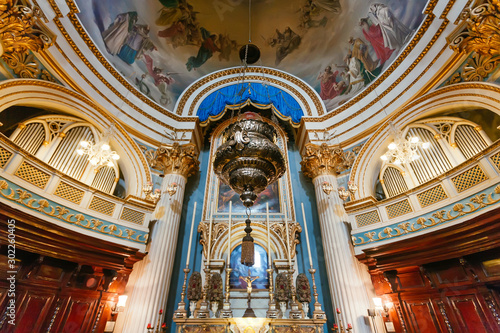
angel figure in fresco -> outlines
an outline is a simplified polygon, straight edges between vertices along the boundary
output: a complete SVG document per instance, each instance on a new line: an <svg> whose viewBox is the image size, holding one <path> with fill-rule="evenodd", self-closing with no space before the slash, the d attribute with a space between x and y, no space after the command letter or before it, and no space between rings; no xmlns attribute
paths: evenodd
<svg viewBox="0 0 500 333"><path fill-rule="evenodd" d="M202 35L203 41L199 49L196 57L192 56L188 59L186 64L187 70L190 71L197 68L201 67L208 59L210 59L215 51L220 51L219 47L216 45L217 37L216 33L211 35L209 31L202 27L200 30Z"/></svg>
<svg viewBox="0 0 500 333"><path fill-rule="evenodd" d="M406 38L410 33L410 29L397 19L388 7L385 4L377 3L371 5L369 10L369 14L375 24L379 25L381 29L384 41L384 46L390 49L400 49L404 45Z"/></svg>
<svg viewBox="0 0 500 333"><path fill-rule="evenodd" d="M276 56L275 65L278 66L283 59L292 52L299 47L302 38L289 27L287 27L282 34L277 28L275 35L267 40L267 44L272 47L276 47Z"/></svg>
<svg viewBox="0 0 500 333"><path fill-rule="evenodd" d="M394 50L389 48L385 46L382 31L379 25L371 24L370 23L368 18L361 18L359 24L361 26L363 34L366 39L372 46L379 61L379 64L382 65L389 59L392 54Z"/></svg>
<svg viewBox="0 0 500 333"><path fill-rule="evenodd" d="M162 69L154 66L153 63L153 59L149 55L145 54L144 59L149 75L153 78L155 86L160 90L161 96L160 102L165 105L169 103L170 99L168 96L168 87L176 81L171 77L169 73L164 74Z"/></svg>
<svg viewBox="0 0 500 333"><path fill-rule="evenodd" d="M138 14L134 11L123 13L116 16L115 20L110 24L108 28L101 33L104 42L107 50L110 54L114 55L120 52L120 50L124 44L129 34L133 29L138 19Z"/></svg>
<svg viewBox="0 0 500 333"><path fill-rule="evenodd" d="M219 61L226 60L224 61L229 61L231 52L237 50L237 44L235 40L230 39L229 35L227 33L225 34L219 34L217 42L217 44L220 50L219 56L218 57Z"/></svg>
<svg viewBox="0 0 500 333"><path fill-rule="evenodd" d="M324 71L318 75L317 80L320 80L320 96L322 100L328 100L332 99L340 94L341 90L337 84L336 78L339 73L338 71L332 72L331 66L327 66Z"/></svg>

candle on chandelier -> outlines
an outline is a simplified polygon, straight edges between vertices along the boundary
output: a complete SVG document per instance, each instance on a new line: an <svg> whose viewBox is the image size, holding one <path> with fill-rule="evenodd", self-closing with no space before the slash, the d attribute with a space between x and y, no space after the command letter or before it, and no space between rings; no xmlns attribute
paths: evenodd
<svg viewBox="0 0 500 333"><path fill-rule="evenodd" d="M352 324L348 323L347 325L347 329L352 329L352 327L353 329Z"/></svg>
<svg viewBox="0 0 500 333"><path fill-rule="evenodd" d="M336 308L336 313L338 314L342 313L341 312L339 308Z"/></svg>
<svg viewBox="0 0 500 333"><path fill-rule="evenodd" d="M228 230L228 239L227 258L227 268L231 267L230 266L230 257L231 239L231 232L232 214L232 203L230 200L229 205L229 218L228 225L229 223Z"/></svg>
<svg viewBox="0 0 500 333"><path fill-rule="evenodd" d="M151 323L148 323L147 328L148 329L152 329L152 327Z"/></svg>
<svg viewBox="0 0 500 333"><path fill-rule="evenodd" d="M269 205L267 201L266 203L266 212L267 230L267 238L268 256L268 265L271 269L272 268L271 255L270 236L270 231L269 212Z"/></svg>
<svg viewBox="0 0 500 333"><path fill-rule="evenodd" d="M163 310L161 308L159 311L160 316L162 313L163 315Z"/></svg>
<svg viewBox="0 0 500 333"><path fill-rule="evenodd" d="M186 262L186 268L190 267L189 266L190 255L192 243L193 232L195 220L195 216L197 204L197 202L194 203L192 222L190 232L190 236L189 241L188 250Z"/></svg>
<svg viewBox="0 0 500 333"><path fill-rule="evenodd" d="M306 240L309 259L311 270L313 267L312 257L311 255L310 244L308 234L307 224L306 220L304 206L302 202L301 205L302 211L304 224L305 230Z"/></svg>
<svg viewBox="0 0 500 333"><path fill-rule="evenodd" d="M211 209L209 225L209 234L207 246L207 268L209 268L211 252L211 241L212 231L213 213L214 204L212 202Z"/></svg>

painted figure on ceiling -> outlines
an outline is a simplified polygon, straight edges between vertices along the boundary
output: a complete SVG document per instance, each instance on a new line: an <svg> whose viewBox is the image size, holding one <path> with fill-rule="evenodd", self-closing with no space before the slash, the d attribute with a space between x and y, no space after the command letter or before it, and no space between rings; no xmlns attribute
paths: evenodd
<svg viewBox="0 0 500 333"><path fill-rule="evenodd" d="M320 92L320 96L322 100L327 100L332 99L337 96L341 93L341 87L338 86L336 80L337 76L339 73L338 71L332 72L331 66L327 66L324 71L325 72L320 73L317 79L320 80L320 85L321 89Z"/></svg>
<svg viewBox="0 0 500 333"><path fill-rule="evenodd" d="M368 18L361 18L359 24L362 28L363 35L366 39L372 46L378 59L380 60L379 64L382 65L389 59L392 54L394 50L389 48L385 46L382 31L379 25L372 24L370 25Z"/></svg>
<svg viewBox="0 0 500 333"><path fill-rule="evenodd" d="M201 66L209 59L210 59L215 51L220 51L219 47L216 45L217 35L215 34L210 34L209 31L202 27L200 30L202 35L203 41L199 49L196 57L192 56L188 60L186 64L187 70L190 71L193 69L199 68Z"/></svg>
<svg viewBox="0 0 500 333"><path fill-rule="evenodd" d="M395 17L389 8L383 4L378 3L370 5L369 14L375 24L379 25L381 29L384 41L384 46L390 49L399 49L404 45L406 38L411 32L409 28L407 27Z"/></svg>
<svg viewBox="0 0 500 333"><path fill-rule="evenodd" d="M287 27L282 34L277 28L275 35L269 39L268 39L267 43L272 47L276 47L276 56L275 65L278 66L283 59L292 52L298 48L301 42L301 37L296 33L289 27Z"/></svg>
<svg viewBox="0 0 500 333"><path fill-rule="evenodd" d="M174 83L175 81L170 75L170 73L164 74L162 73L163 69L153 66L153 59L149 55L145 54L144 58L149 75L150 74L154 81L155 86L158 87L161 94L160 103L165 105L169 103L170 99L168 95L168 86Z"/></svg>
<svg viewBox="0 0 500 333"><path fill-rule="evenodd" d="M348 52L344 60L347 65L347 76L349 83L348 90L347 88L346 93L352 94L360 91L364 88L365 84L364 79L362 73L362 65L360 61L354 57L353 57L351 52Z"/></svg>
<svg viewBox="0 0 500 333"><path fill-rule="evenodd" d="M147 25L135 24L132 30L128 35L126 40L119 53L118 52L118 57L128 64L133 64L135 60L141 57L144 51L155 49L155 48L148 36L149 32L149 26Z"/></svg>
<svg viewBox="0 0 500 333"><path fill-rule="evenodd" d="M112 24L105 30L101 34L107 50L110 54L114 55L118 53L122 47L129 34L133 29L138 19L138 14L134 11L130 11L132 12L122 13L116 16L116 17Z"/></svg>
<svg viewBox="0 0 500 333"><path fill-rule="evenodd" d="M352 47L351 53L353 57L360 61L361 65L361 72L365 80L365 83L369 83L375 77L379 74L375 72L377 66L377 62L372 59L368 51L368 47L361 39L357 38L350 37L349 43Z"/></svg>

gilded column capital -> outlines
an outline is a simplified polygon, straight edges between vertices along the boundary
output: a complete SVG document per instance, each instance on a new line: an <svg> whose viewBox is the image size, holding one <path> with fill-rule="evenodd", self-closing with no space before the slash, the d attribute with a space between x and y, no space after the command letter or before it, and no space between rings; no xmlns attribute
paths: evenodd
<svg viewBox="0 0 500 333"><path fill-rule="evenodd" d="M313 179L320 175L335 175L352 167L355 159L355 153L348 151L344 151L338 146L329 146L325 143L318 145L309 143L305 145L305 153L302 157L301 165L303 174Z"/></svg>
<svg viewBox="0 0 500 333"><path fill-rule="evenodd" d="M181 145L175 141L172 145L162 145L155 151L150 150L145 152L147 161L152 168L162 171L163 175L172 174L179 174L187 178L199 171L199 167L198 154L196 153L195 144L191 143Z"/></svg>
<svg viewBox="0 0 500 333"><path fill-rule="evenodd" d="M465 24L465 28L453 39L452 47L468 52L475 52L481 55L492 56L500 56L500 35L498 32L500 24L500 1L496 0L486 0L473 8L466 8L462 13L461 17Z"/></svg>
<svg viewBox="0 0 500 333"><path fill-rule="evenodd" d="M55 36L43 23L39 18L40 14L38 7L32 6L23 0L0 0L0 55L9 67L13 69L14 73L19 76L25 78L35 78L40 72L39 66L30 52L39 52L49 47L53 42Z"/></svg>

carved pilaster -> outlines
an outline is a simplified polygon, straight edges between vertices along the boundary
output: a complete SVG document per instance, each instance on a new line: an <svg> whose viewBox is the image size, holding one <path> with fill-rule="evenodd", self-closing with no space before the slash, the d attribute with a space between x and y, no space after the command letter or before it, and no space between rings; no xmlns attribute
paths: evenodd
<svg viewBox="0 0 500 333"><path fill-rule="evenodd" d="M0 2L0 55L5 62L13 71L18 76L24 78L36 78L40 72L39 65L30 52L39 52L49 47L53 42L55 36L41 21L38 7L32 6L25 1L19 0L5 0Z"/></svg>
<svg viewBox="0 0 500 333"><path fill-rule="evenodd" d="M301 164L303 174L313 179L320 175L336 175L349 168L353 165L355 158L355 153L348 151L344 151L338 146L330 146L324 143L319 146L315 144L309 143L305 145L305 154L302 159Z"/></svg>
<svg viewBox="0 0 500 333"><path fill-rule="evenodd" d="M163 175L170 174L179 174L187 178L199 171L199 167L198 154L196 153L195 144L189 143L190 144L179 145L176 141L171 145L162 145L155 151L151 150L145 151L146 158L150 166L155 169L162 171Z"/></svg>

